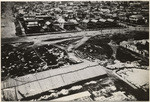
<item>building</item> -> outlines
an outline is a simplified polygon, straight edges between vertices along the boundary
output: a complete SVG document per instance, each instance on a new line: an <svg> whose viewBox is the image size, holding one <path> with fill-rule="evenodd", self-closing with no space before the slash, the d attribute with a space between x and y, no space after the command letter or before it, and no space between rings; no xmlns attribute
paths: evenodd
<svg viewBox="0 0 150 102"><path fill-rule="evenodd" d="M137 24L144 23L144 17L141 15L131 15L129 18L130 22L135 23L139 23Z"/></svg>

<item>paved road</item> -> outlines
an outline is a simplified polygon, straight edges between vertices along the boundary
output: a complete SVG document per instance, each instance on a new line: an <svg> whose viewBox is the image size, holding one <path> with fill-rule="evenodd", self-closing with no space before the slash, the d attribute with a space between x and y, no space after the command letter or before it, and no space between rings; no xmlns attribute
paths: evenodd
<svg viewBox="0 0 150 102"><path fill-rule="evenodd" d="M15 25L13 21L14 21L14 20L11 7L13 6L8 3L10 2L6 3L6 8L4 9L6 9L4 14L2 15L1 20L1 25L2 23L1 28L1 37L3 38L7 38L18 37L14 34L16 33L15 29Z"/></svg>
<svg viewBox="0 0 150 102"><path fill-rule="evenodd" d="M2 43L5 42L22 42L26 41L27 42L31 41L38 42L42 42L43 40L52 39L60 38L73 37L86 37L84 36L90 37L92 36L104 34L104 35L107 34L120 33L118 32L123 33L124 33L128 30L126 29L105 29L107 30L97 31L84 31L72 33L55 34L44 35L34 36L19 37L15 38L17 37L11 38L4 38L2 39Z"/></svg>

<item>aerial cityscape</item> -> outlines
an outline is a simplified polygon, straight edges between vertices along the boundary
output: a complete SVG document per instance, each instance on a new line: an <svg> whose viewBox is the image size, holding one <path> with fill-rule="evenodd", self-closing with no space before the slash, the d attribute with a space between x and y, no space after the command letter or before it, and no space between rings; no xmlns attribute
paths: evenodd
<svg viewBox="0 0 150 102"><path fill-rule="evenodd" d="M4 101L148 101L149 99L149 1L46 1L10 2L1 2L1 100Z"/></svg>

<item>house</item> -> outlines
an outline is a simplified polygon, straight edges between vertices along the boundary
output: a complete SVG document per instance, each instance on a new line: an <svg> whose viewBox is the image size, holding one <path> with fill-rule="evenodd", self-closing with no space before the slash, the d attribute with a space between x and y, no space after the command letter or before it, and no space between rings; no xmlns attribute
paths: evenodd
<svg viewBox="0 0 150 102"><path fill-rule="evenodd" d="M126 13L122 13L118 14L118 16L119 20L126 21L128 19L126 15Z"/></svg>
<svg viewBox="0 0 150 102"><path fill-rule="evenodd" d="M105 26L106 19L101 19L103 18L99 19L96 23L97 28L104 28Z"/></svg>
<svg viewBox="0 0 150 102"><path fill-rule="evenodd" d="M41 22L43 22L43 20L35 19L25 19L23 24L24 30L25 28L26 33L32 33L39 32L41 28L42 24Z"/></svg>
<svg viewBox="0 0 150 102"><path fill-rule="evenodd" d="M105 23L106 23L106 27L115 27L116 26L116 22L115 24L114 19L107 19Z"/></svg>
<svg viewBox="0 0 150 102"><path fill-rule="evenodd" d="M100 10L101 12L106 13L110 13L110 9L109 9L106 7L102 7Z"/></svg>
<svg viewBox="0 0 150 102"><path fill-rule="evenodd" d="M91 20L87 23L87 28L90 29L95 29L96 28L96 24L97 20L93 19L89 19Z"/></svg>
<svg viewBox="0 0 150 102"><path fill-rule="evenodd" d="M61 17L60 16L57 20L57 21L60 25L61 28L64 28L64 23L66 23L66 21Z"/></svg>
<svg viewBox="0 0 150 102"><path fill-rule="evenodd" d="M141 15L131 15L129 18L130 22L135 23L139 23L144 22L144 17Z"/></svg>

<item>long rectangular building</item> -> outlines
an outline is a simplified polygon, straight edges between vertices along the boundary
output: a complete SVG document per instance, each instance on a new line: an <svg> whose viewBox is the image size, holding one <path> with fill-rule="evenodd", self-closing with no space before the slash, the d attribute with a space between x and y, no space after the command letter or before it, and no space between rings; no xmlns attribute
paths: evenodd
<svg viewBox="0 0 150 102"><path fill-rule="evenodd" d="M106 71L104 70L102 66L98 65L95 63L89 62L91 63L85 61L84 63L76 64L71 66L67 66L57 69L50 70L37 73L31 74L16 78L12 79L9 79L5 81L2 81L2 85L1 83L2 89L2 93L5 97L4 96L5 100L21 100L21 99L29 97L34 96L43 92L50 91L48 90L55 89L69 85L74 84L78 82L93 78L100 76L107 75Z"/></svg>

